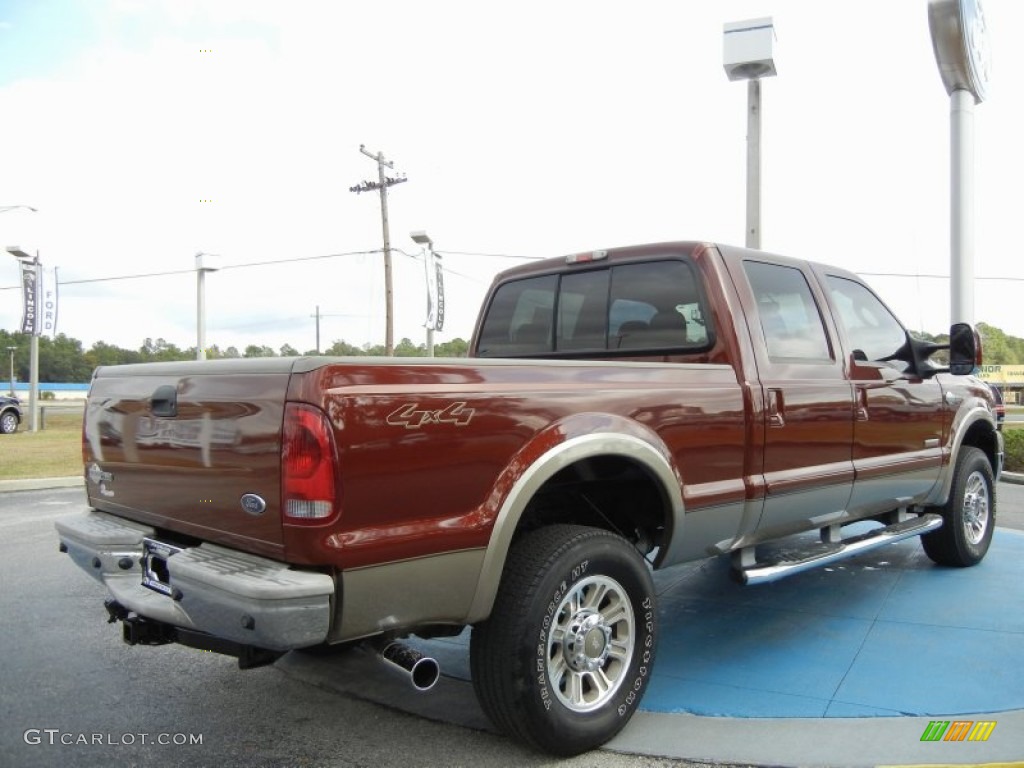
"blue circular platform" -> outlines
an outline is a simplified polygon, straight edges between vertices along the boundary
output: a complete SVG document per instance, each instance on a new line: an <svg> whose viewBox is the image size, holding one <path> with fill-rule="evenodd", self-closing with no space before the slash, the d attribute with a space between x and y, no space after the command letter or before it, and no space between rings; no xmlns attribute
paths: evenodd
<svg viewBox="0 0 1024 768"><path fill-rule="evenodd" d="M654 676L640 708L645 711L739 718L829 718L954 715L1024 709L1024 534L997 527L989 555L979 566L963 569L937 567L925 555L916 538L826 567L761 586L741 586L730 579L728 558L721 557L681 566L654 574L660 600L661 630ZM438 658L446 675L469 681L468 632L450 640L417 641L413 644Z"/></svg>

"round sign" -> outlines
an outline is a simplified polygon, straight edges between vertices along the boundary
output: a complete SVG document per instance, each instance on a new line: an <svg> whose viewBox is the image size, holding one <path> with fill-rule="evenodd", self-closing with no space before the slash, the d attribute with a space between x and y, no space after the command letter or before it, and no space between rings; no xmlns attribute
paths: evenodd
<svg viewBox="0 0 1024 768"><path fill-rule="evenodd" d="M980 103L987 93L991 63L991 56L987 28L980 0L960 0L961 12L961 32L963 37L971 85L970 89Z"/></svg>
<svg viewBox="0 0 1024 768"><path fill-rule="evenodd" d="M991 67L991 57L987 27L980 0L929 0L929 20L933 45L941 76L948 92L952 94L956 90L968 90L979 103L986 97Z"/></svg>

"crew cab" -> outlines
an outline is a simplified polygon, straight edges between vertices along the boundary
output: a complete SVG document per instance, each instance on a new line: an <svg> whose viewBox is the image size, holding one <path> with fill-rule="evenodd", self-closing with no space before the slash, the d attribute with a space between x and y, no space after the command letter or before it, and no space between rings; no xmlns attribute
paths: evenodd
<svg viewBox="0 0 1024 768"><path fill-rule="evenodd" d="M126 365L95 370L84 418L83 451L89 513L56 522L61 548L108 589L107 612L130 643L178 642L237 655L242 667L265 663L294 648L371 641L387 644L406 635L449 636L471 625L470 663L475 690L487 715L504 731L552 754L576 754L609 740L631 718L651 677L658 639L659 609L650 571L702 558L728 555L738 578L752 586L916 535L936 564L961 568L981 561L991 542L1003 448L987 386L970 374L981 361L977 335L968 325L955 325L945 346L913 339L871 289L853 273L816 263L712 243L680 242L584 252L514 268L497 276L482 307L468 359L385 359L310 357ZM820 531L820 543L780 560L766 557L764 544L809 531ZM869 519L872 530L844 536L845 525ZM423 659L399 652L410 672Z"/></svg>

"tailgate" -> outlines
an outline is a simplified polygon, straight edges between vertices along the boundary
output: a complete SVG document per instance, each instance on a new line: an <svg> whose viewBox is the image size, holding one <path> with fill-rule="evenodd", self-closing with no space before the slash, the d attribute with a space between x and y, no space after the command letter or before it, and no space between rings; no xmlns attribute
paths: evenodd
<svg viewBox="0 0 1024 768"><path fill-rule="evenodd" d="M282 420L288 381L294 360L277 358L132 365L99 368L94 375L84 418L83 441L87 496L93 507L174 532L258 553L280 556L283 548L280 512L280 469Z"/></svg>

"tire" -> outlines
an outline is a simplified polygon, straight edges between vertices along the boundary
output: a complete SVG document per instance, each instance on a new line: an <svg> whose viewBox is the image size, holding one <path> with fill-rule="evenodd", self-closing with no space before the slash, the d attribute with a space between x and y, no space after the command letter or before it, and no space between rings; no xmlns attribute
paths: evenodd
<svg viewBox="0 0 1024 768"><path fill-rule="evenodd" d="M963 447L957 457L950 495L945 505L935 509L943 517L943 527L922 536L922 544L928 557L938 564L957 567L973 566L984 558L989 548L995 526L996 506L995 484L992 469L985 454L976 447Z"/></svg>
<svg viewBox="0 0 1024 768"><path fill-rule="evenodd" d="M525 534L511 549L490 617L473 628L470 647L472 682L483 710L500 730L541 750L561 756L575 755L602 745L624 727L636 709L649 682L655 658L658 617L653 579L646 563L627 541L602 529L557 524Z"/></svg>
<svg viewBox="0 0 1024 768"><path fill-rule="evenodd" d="M12 434L16 432L20 421L18 415L12 411L8 411L0 415L0 433L5 434Z"/></svg>

